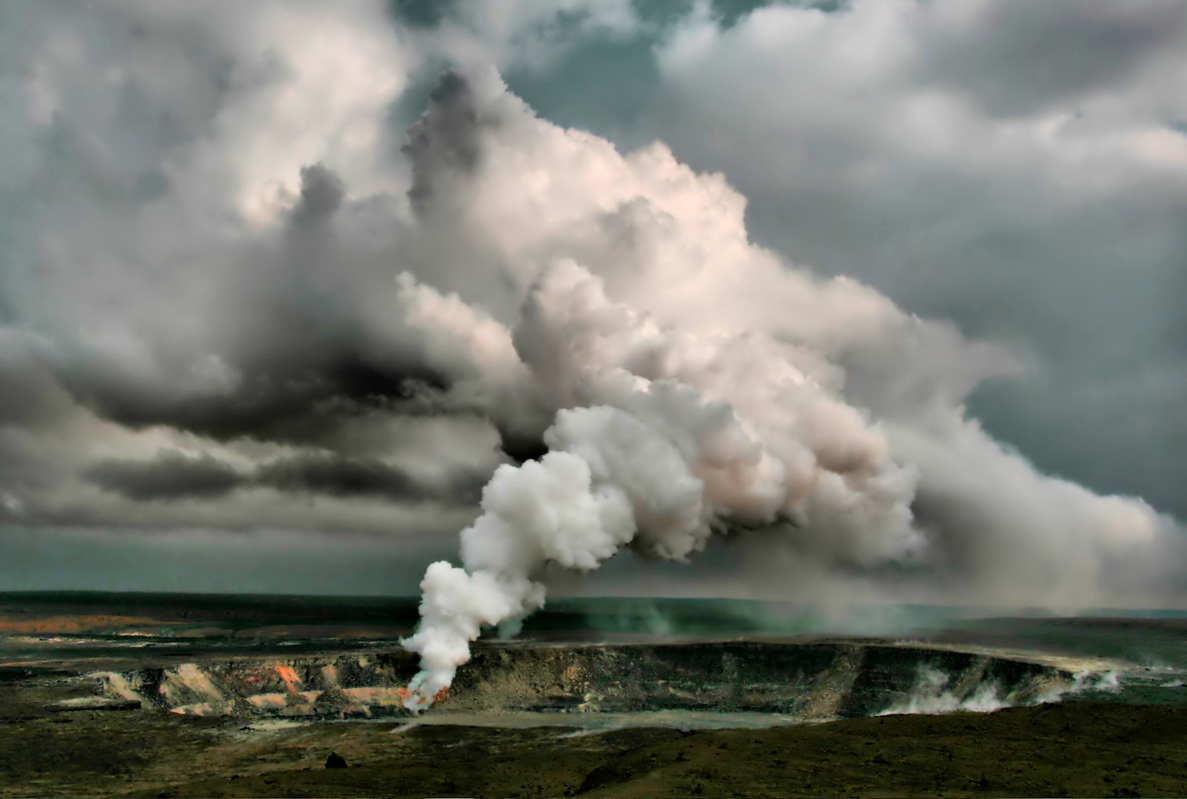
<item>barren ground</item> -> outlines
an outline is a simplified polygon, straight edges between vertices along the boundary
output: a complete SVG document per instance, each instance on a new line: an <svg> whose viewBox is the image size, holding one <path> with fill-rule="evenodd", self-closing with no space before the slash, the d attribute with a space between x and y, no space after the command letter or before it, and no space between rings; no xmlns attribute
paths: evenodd
<svg viewBox="0 0 1187 799"><path fill-rule="evenodd" d="M991 714L893 716L756 730L628 729L590 733L557 726L523 729L363 721L292 723L222 718L199 718L144 711L49 711L45 703L62 697L46 688L0 687L0 795L5 796L509 796L1105 796L1180 796L1187 792L1187 709L1078 702L1001 710ZM346 759L346 769L324 768L331 751Z"/></svg>

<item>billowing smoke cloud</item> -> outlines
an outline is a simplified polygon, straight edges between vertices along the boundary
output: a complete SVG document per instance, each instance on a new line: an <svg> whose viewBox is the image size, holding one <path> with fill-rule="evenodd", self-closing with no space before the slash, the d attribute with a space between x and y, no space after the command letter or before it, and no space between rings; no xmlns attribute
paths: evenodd
<svg viewBox="0 0 1187 799"><path fill-rule="evenodd" d="M0 25L0 43L20 57L20 69L0 73L6 113L0 139L0 518L10 525L215 530L251 528L384 531L402 548L463 529L460 564L434 563L425 579L424 625L410 643L426 660L411 703L422 706L448 681L484 625L517 619L541 604L558 570L593 571L625 547L649 559L697 563L697 554L726 540L747 554L746 572L697 585L707 591L816 601L832 594L887 601L1062 606L1156 604L1183 595L1181 533L1140 499L1102 496L1043 474L983 431L963 406L979 384L1016 374L1020 362L1005 346L967 339L953 323L917 318L853 277L826 277L753 243L745 225L746 199L720 174L696 173L658 142L624 154L600 137L540 120L488 67L446 72L408 134L390 124L393 107L432 59L474 51L468 62L495 60L560 7L611 31L629 23L631 4L563 2L517 6L502 34L479 42L464 32L489 4L470 4L432 30L394 25L378 1L323 5L258 2L229 13L133 0L99 5L32 3L21 24ZM984 106L1025 111L987 83L977 96ZM674 40L667 52L695 56L692 34Z"/></svg>
<svg viewBox="0 0 1187 799"><path fill-rule="evenodd" d="M860 574L874 582L943 585L980 600L992 589L1074 605L1109 589L1134 590L1132 567L1157 580L1156 556L1173 543L1167 522L1140 500L1096 496L1080 487L1037 474L1022 458L993 442L963 413L962 400L981 379L1013 370L1010 354L990 344L966 342L952 327L908 317L880 295L844 277L825 282L749 243L742 219L744 201L717 175L695 175L658 144L624 157L602 140L543 122L503 89L496 75L448 73L429 110L411 132L415 207L422 219L445 213L476 242L484 242L524 297L512 327L500 328L453 296L456 323L441 332L468 339L480 377L556 412L542 438L549 451L537 461L499 467L482 495L482 515L461 533L461 567L435 562L425 574L422 627L404 645L422 656L423 669L409 688L408 707L424 709L448 686L482 627L522 618L544 602L546 565L591 572L625 546L669 560L684 561L703 549L711 535L741 528L781 526L802 557L821 569ZM405 278L406 297L437 297ZM514 413L513 406L485 405L488 414Z"/></svg>

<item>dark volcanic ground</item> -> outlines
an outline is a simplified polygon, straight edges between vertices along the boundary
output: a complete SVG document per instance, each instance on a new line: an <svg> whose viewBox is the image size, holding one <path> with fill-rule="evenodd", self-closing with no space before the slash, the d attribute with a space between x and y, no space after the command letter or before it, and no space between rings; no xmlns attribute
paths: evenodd
<svg viewBox="0 0 1187 799"><path fill-rule="evenodd" d="M920 641L757 636L737 607L705 613L694 604L677 605L658 626L650 605L633 617L613 607L614 631L572 606L536 620L521 643L482 643L449 697L424 718L412 718L398 706L398 690L416 665L394 642L415 623L415 606L407 601L229 598L0 595L0 796L643 796L798 795L1177 796L1187 793L1187 718L1178 659L1187 631L1177 619L995 621L912 636ZM993 712L864 716L889 711L1010 706ZM1081 689L1131 674L1141 691ZM749 635L739 639L706 638L733 624ZM669 636L673 620L700 640ZM344 758L347 768L325 768L332 752ZM1125 700L1104 702L1070 700L1072 696ZM1083 677L1085 663L1106 671Z"/></svg>
<svg viewBox="0 0 1187 799"><path fill-rule="evenodd" d="M246 725L240 720L125 711L46 712L35 693L0 688L0 796L16 796L846 796L1182 796L1187 785L1187 709L1075 702L971 714L888 716L806 726L700 731L636 728L585 734L561 726L520 729L367 721L321 722L292 726ZM341 755L348 768L325 769L330 753Z"/></svg>

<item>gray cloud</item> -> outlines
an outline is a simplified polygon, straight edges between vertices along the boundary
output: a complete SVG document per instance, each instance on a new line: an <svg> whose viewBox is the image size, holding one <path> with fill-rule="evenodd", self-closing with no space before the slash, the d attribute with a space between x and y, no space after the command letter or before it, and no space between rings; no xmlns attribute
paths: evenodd
<svg viewBox="0 0 1187 799"><path fill-rule="evenodd" d="M170 4L39 5L18 73L0 75L16 110L0 128L0 185L14 210L1 224L0 306L9 309L0 343L0 486L9 523L229 529L269 526L441 535L472 521L481 480L502 462L542 457L557 409L603 405L636 415L691 452L714 449L714 470L748 464L714 490L773 480L776 460L803 501L779 529L807 584L864 585L870 595L942 594L969 577L988 600L1033 591L1076 603L1170 582L1146 566L1172 528L1145 504L1066 487L980 432L966 405L1046 469L1180 513L1183 466L1174 446L1138 448L1142 429L1176 442L1183 348L1182 195L1174 120L1187 119L1168 78L1176 69L1174 6L968 5L964 27L946 5L902 2L844 4L830 13L788 6L761 9L729 26L691 15L672 28L638 26L633 13L592 4L564 37L547 31L562 5L516 6L501 28L480 4L461 4L434 25L393 26L377 4L349 3L336 10L262 2L240 12L199 14ZM591 30L656 34L657 103L625 138L657 133L671 144L622 155L603 139L541 120L485 66L447 72L406 137L387 123L411 76L442 57L540 71ZM763 528L774 492L719 499L745 526ZM1020 52L1042 65L1041 80L1019 77ZM737 431L708 411L723 403L742 421ZM770 459L755 467L740 441L753 441Z"/></svg>
<svg viewBox="0 0 1187 799"><path fill-rule="evenodd" d="M493 120L482 120L477 116L476 106L469 94L474 90L458 73L446 72L429 95L429 106L420 118L408 131L408 141L401 149L413 165L414 180L408 196L422 211L433 195L432 180L443 171L473 171L479 159L480 130L483 125L496 124Z"/></svg>
<svg viewBox="0 0 1187 799"><path fill-rule="evenodd" d="M241 295L220 298L201 340L190 343L197 351L160 354L164 358L198 360L198 385L180 386L157 375L130 374L125 363L88 352L60 362L58 378L75 399L104 418L135 428L163 424L220 439L247 437L269 440L317 441L326 437L342 419L377 408L393 409L448 387L449 376L397 342L376 341L376 331L359 306L360 293L385 289L374 275L334 272L340 254L332 221L343 201L344 187L339 176L317 163L300 170L300 194L287 216L284 231L276 245L255 248L256 264L242 264L257 274L249 278L224 277L221 288ZM145 302L165 300L154 296Z"/></svg>
<svg viewBox="0 0 1187 799"><path fill-rule="evenodd" d="M235 490L260 487L293 494L324 495L338 498L367 497L398 502L439 501L466 506L476 504L482 487L489 478L489 471L460 469L436 481L421 479L400 468L376 459L355 458L325 453L307 453L268 461L247 472L208 454L188 456L176 450L166 450L147 460L107 459L87 468L83 476L96 486L135 501L166 501L188 499L215 500Z"/></svg>
<svg viewBox="0 0 1187 799"><path fill-rule="evenodd" d="M638 122L698 169L722 169L750 200L746 217L756 238L827 274L853 274L920 315L951 318L965 334L1006 342L1026 367L1021 375L980 384L968 402L992 433L1020 448L1043 469L1086 483L1098 491L1141 494L1166 511L1187 518L1187 505L1177 488L1187 477L1180 451L1187 443L1177 408L1187 401L1177 376L1187 370L1181 307L1187 295L1183 269L1187 246L1180 221L1187 210L1183 178L1187 141L1173 127L1187 112L1177 87L1187 40L1187 14L1177 2L853 3L826 14L789 6L761 8L730 29L686 20L688 38L673 36L656 48L660 72L652 113Z"/></svg>
<svg viewBox="0 0 1187 799"><path fill-rule="evenodd" d="M384 113L417 62L397 46L399 32L375 3L346 3L332 13L265 2L237 13L131 2L82 8L51 2L24 9L21 23L20 70L0 72L0 91L14 100L0 127L2 151L17 158L0 160L0 188L12 203L0 258L0 304L14 311L0 334L0 484L6 517L15 523L150 526L318 525L325 529L454 529L476 497L473 485L499 461L487 435L437 400L454 379L403 336L393 277L414 246L400 239L405 189L397 148L401 132L385 128ZM329 498L300 517L255 490L267 483L287 494ZM399 430L404 418L425 420L422 428L447 433L450 452ZM323 55L306 59L314 42Z"/></svg>
<svg viewBox="0 0 1187 799"><path fill-rule="evenodd" d="M46 342L40 342L10 328L0 327L0 427L11 426L19 427L49 424L61 418L68 410L70 403L67 394L62 389L45 357Z"/></svg>
<svg viewBox="0 0 1187 799"><path fill-rule="evenodd" d="M929 38L913 77L924 83L935 83L968 95L993 116L1026 116L1054 107L1066 107L1092 95L1125 88L1153 58L1182 46L1187 24L1181 5L1171 0L1144 0L1121 4L1100 0L1054 0L1037 4L1016 0L940 8L924 25Z"/></svg>
<svg viewBox="0 0 1187 799"><path fill-rule="evenodd" d="M489 472L457 473L438 485L425 484L402 470L377 460L324 455L306 454L268 463L260 467L255 477L256 484L284 491L323 494L339 497L369 496L402 501L437 499L465 505L477 503L481 488L489 478Z"/></svg>
<svg viewBox="0 0 1187 799"><path fill-rule="evenodd" d="M244 484L246 479L234 468L209 456L187 457L175 450L160 453L151 461L138 461L122 459L111 459L100 462L87 470L86 477L101 488L117 493L129 499L144 501L185 499L190 498L213 499L224 495Z"/></svg>

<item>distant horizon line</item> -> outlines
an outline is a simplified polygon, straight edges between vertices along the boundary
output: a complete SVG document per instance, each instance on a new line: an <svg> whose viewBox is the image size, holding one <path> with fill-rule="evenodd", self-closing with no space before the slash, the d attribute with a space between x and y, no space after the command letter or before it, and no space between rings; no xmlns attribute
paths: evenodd
<svg viewBox="0 0 1187 799"><path fill-rule="evenodd" d="M76 599L129 597L227 599L276 601L316 599L333 602L420 602L420 594L315 594L230 592L69 589L23 589L19 590L0 590L0 602L23 599L33 600L57 597ZM912 603L856 603L845 607L857 609L893 608L966 612L992 612L1056 618L1071 618L1103 614L1118 615L1136 615L1150 613L1187 615L1187 608L1161 607L1097 607L1063 611L1040 606L944 605ZM657 602L672 603L695 602L715 602L763 606L782 605L809 611L828 607L828 603L815 604L781 600L767 600L732 597L705 597L638 595L633 596L615 595L585 596L554 596L549 604L580 602ZM550 608L546 607L539 612L547 613Z"/></svg>

